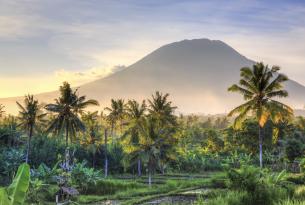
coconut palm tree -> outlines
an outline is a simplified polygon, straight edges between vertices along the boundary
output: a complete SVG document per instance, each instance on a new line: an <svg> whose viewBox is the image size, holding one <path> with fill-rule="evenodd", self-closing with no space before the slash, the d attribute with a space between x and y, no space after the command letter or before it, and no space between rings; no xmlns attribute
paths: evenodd
<svg viewBox="0 0 305 205"><path fill-rule="evenodd" d="M65 131L66 150L65 157L65 161L63 165L63 168L68 171L71 168L69 164L70 160L70 154L68 146L69 142L69 137L71 142L78 132L85 132L85 126L79 116L82 112L83 113L85 108L91 105L99 105L97 101L91 99L86 101L86 96L78 96L77 89L73 91L69 83L65 82L60 87L60 98L56 99L54 104L47 104L44 108L48 111L55 114L47 130L47 133L53 132L53 134L59 135Z"/></svg>
<svg viewBox="0 0 305 205"><path fill-rule="evenodd" d="M96 112L87 112L82 114L81 118L84 123L86 127L86 132L82 140L82 143L88 146L88 148L92 155L92 166L95 167L96 161L96 155L98 151L98 146L100 145L101 141L101 135L100 130L101 132L101 127L98 121L99 118L98 111L94 111Z"/></svg>
<svg viewBox="0 0 305 205"><path fill-rule="evenodd" d="M162 150L163 147L167 147L170 145L173 138L173 130L163 126L159 123L157 119L150 115L145 118L144 120L139 123L139 127L140 141L138 144L137 148L132 155L137 157L146 162L148 169L148 182L151 187L152 181L152 175L155 170L158 163L160 159Z"/></svg>
<svg viewBox="0 0 305 205"><path fill-rule="evenodd" d="M107 119L110 124L111 128L111 136L114 137L114 131L116 130L116 126L119 121L120 125L120 128L122 133L123 120L126 113L125 111L125 107L124 100L122 99L114 100L116 99L111 99L111 105L110 107L106 107L105 110L109 112Z"/></svg>
<svg viewBox="0 0 305 205"><path fill-rule="evenodd" d="M172 124L172 125L176 124L176 116L174 115L174 111L178 108L174 106L172 106L172 101L168 101L169 94L167 92L164 96L161 92L157 91L155 91L157 92L153 95L151 101L150 99L148 100L149 104L148 109L150 115L152 115L160 121L161 123L166 124Z"/></svg>
<svg viewBox="0 0 305 205"><path fill-rule="evenodd" d="M85 131L85 127L84 123L80 120L79 114L83 113L85 108L92 105L99 105L97 101L92 99L86 101L86 96L78 96L77 89L73 91L69 83L65 82L60 87L60 98L56 99L54 104L47 104L44 108L48 111L55 114L55 115L46 132L52 132L57 135L58 135L65 131L65 135L66 145L68 148L69 137L71 142L74 136L75 137L77 132L81 131Z"/></svg>
<svg viewBox="0 0 305 205"><path fill-rule="evenodd" d="M33 95L26 95L24 101L24 105L22 105L18 102L16 102L19 108L20 109L18 118L19 122L19 126L23 128L26 132L28 136L27 148L26 159L26 163L28 163L30 150L31 140L34 130L35 129L37 124L42 123L46 122L45 121L44 116L45 118L46 114L42 112L41 108L42 108L41 104L40 106L37 100L35 100Z"/></svg>
<svg viewBox="0 0 305 205"><path fill-rule="evenodd" d="M259 126L259 149L260 167L264 166L263 165L262 153L263 135L263 128L269 118L274 122L277 123L293 115L293 110L288 106L280 102L273 99L274 98L282 98L288 96L288 92L282 89L283 87L283 83L289 79L284 75L277 72L281 69L276 66L270 68L262 63L257 63L251 68L247 67L241 68L240 78L239 84L234 84L228 88L228 91L241 93L246 101L246 102L232 110L227 116L232 116L238 114L236 118L234 123L234 127L236 128L240 127L244 119L250 114L255 116Z"/></svg>
<svg viewBox="0 0 305 205"><path fill-rule="evenodd" d="M129 121L128 124L128 128L124 134L122 138L123 140L127 138L128 138L128 144L132 147L137 147L139 142L140 142L139 127L140 123L144 120L146 108L146 104L144 100L140 105L137 101L133 100L129 100L126 107L126 111L127 117ZM141 176L142 172L141 171L141 158L137 156L137 160L138 176Z"/></svg>

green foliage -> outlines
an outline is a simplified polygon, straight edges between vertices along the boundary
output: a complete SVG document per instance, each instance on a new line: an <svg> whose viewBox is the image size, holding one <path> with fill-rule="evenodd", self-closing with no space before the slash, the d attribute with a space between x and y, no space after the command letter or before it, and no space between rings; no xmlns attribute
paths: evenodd
<svg viewBox="0 0 305 205"><path fill-rule="evenodd" d="M210 199L206 202L202 200L199 200L194 203L194 205L244 205L244 203L242 201L243 197L244 198L246 194L247 193L243 192L230 191L225 194L218 195L217 197Z"/></svg>
<svg viewBox="0 0 305 205"><path fill-rule="evenodd" d="M107 179L103 179L98 181L96 182L98 183L92 185L88 187L87 193L93 194L104 195L112 195L118 192L118 191L133 190L137 188L142 188L147 186L145 186L135 182L128 182L123 180Z"/></svg>
<svg viewBox="0 0 305 205"><path fill-rule="evenodd" d="M31 202L38 203L41 201L42 197L42 192L47 192L49 184L44 184L42 180L36 179L33 180L31 180L30 183L29 190L27 196L27 200Z"/></svg>
<svg viewBox="0 0 305 205"><path fill-rule="evenodd" d="M2 149L0 155L0 172L2 179L1 183L5 185L6 185L11 182L11 181L17 170L19 165L21 164L24 159L24 154L23 150L14 148L4 148L6 149Z"/></svg>
<svg viewBox="0 0 305 205"><path fill-rule="evenodd" d="M68 140L73 141L76 133L81 131L85 131L85 126L78 115L78 114L82 113L85 108L91 105L98 105L98 102L95 100L86 100L86 96L80 96L77 94L77 90L73 91L69 83L65 82L60 87L60 98L56 99L54 104L48 104L44 107L50 112L56 114L55 118L51 122L46 132L52 132L58 136L65 130L66 145L68 145Z"/></svg>
<svg viewBox="0 0 305 205"><path fill-rule="evenodd" d="M58 166L60 162L59 160L53 167L54 168L50 168L46 165L44 163L40 164L38 168L32 170L32 176L33 178L41 180L46 183L54 183L56 181L55 178L62 170L61 169L60 170Z"/></svg>
<svg viewBox="0 0 305 205"><path fill-rule="evenodd" d="M299 200L305 200L305 186L303 185L301 186L296 187L296 188L294 192L294 198L298 199Z"/></svg>
<svg viewBox="0 0 305 205"><path fill-rule="evenodd" d="M229 187L237 191L245 191L246 193L242 200L244 204L254 205L258 204L263 205L269 205L279 200L287 197L288 193L286 189L283 188L286 183L286 176L285 171L278 174L270 174L260 169L252 166L242 166L239 170L233 169L228 172L228 177L230 182Z"/></svg>
<svg viewBox="0 0 305 205"><path fill-rule="evenodd" d="M289 161L292 162L298 157L302 156L304 149L302 144L299 140L293 139L291 139L287 141L287 144L285 150L286 155Z"/></svg>
<svg viewBox="0 0 305 205"><path fill-rule="evenodd" d="M30 157L31 164L33 167L37 167L43 163L50 167L54 166L58 160L58 156L63 154L65 150L65 146L60 139L55 138L46 136L47 135L38 135L33 138L32 143L32 149Z"/></svg>
<svg viewBox="0 0 305 205"><path fill-rule="evenodd" d="M288 199L286 200L284 200L276 204L277 205L304 205L304 201L301 201Z"/></svg>
<svg viewBox="0 0 305 205"><path fill-rule="evenodd" d="M1 189L0 194L0 201L3 203L0 205L23 205L25 200L27 191L29 187L30 175L30 169L29 165L24 163L25 164L20 165L18 169L17 173L11 185L9 185L7 189Z"/></svg>
<svg viewBox="0 0 305 205"><path fill-rule="evenodd" d="M30 178L30 168L28 164L23 164L19 166L17 173L11 185L7 188L7 192L11 201L11 205L19 205L23 204L25 199L27 190L28 190Z"/></svg>
<svg viewBox="0 0 305 205"><path fill-rule="evenodd" d="M101 172L99 171L97 171L92 168L87 168L86 166L86 162L81 162L83 163L77 163L73 169L71 173L72 183L77 186L77 187L81 192L86 193L90 185L91 186L95 186L100 179L102 178L101 176Z"/></svg>

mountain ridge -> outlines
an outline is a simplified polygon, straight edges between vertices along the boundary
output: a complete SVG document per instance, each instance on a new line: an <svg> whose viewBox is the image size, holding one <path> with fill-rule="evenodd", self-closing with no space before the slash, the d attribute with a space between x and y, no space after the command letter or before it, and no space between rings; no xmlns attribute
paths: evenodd
<svg viewBox="0 0 305 205"><path fill-rule="evenodd" d="M199 39L185 40L164 45L145 56L138 61L124 69L106 77L85 84L79 87L79 92L97 100L100 101L102 106L107 106L111 98L115 98L134 99L139 100L150 97L153 92L157 90L170 93L170 98L173 102L179 108L179 112L188 113L207 113L211 114L227 112L235 106L242 102L241 96L227 92L227 88L232 84L238 82L241 67L253 65L255 62L244 56L227 44L219 40ZM305 86L292 80L285 84L291 97L282 101L286 103L292 104L294 108L301 108L305 102ZM57 91L35 95L41 101L52 102L57 96ZM23 97L0 99L0 103L12 106L12 101L21 100Z"/></svg>

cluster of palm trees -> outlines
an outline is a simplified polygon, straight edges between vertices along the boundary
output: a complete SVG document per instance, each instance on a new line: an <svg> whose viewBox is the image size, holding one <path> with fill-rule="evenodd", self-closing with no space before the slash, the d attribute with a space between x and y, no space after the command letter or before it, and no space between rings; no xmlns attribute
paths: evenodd
<svg viewBox="0 0 305 205"><path fill-rule="evenodd" d="M69 142L73 143L81 132L83 136L81 143L86 144L92 153L93 161L93 166L95 166L96 159L95 158L98 147L101 143L102 129L102 124L99 120L105 120L108 125L104 125L105 163L105 177L108 173L108 161L107 154L108 130L110 130L110 135L112 142L119 140L124 140L129 148L130 152L130 160L135 159L138 163L138 174L141 175L141 162L147 163L150 175L153 171L156 163L165 164L170 148L174 141L173 134L175 132L176 118L174 114L176 107L172 106L172 102L168 100L169 94L164 94L157 92L153 95L147 105L145 100L140 103L134 100L129 100L126 104L123 99L111 100L111 106L105 108L107 115L102 112L100 116L97 112L86 112L85 109L89 106L98 104L97 100L86 100L86 96L79 96L77 90L73 90L68 82L64 82L60 89L60 97L53 103L45 105L39 104L32 95L26 95L23 104L16 102L20 109L18 118L20 128L21 126L28 136L26 160L28 163L31 146L31 140L35 131L43 126L47 127L46 132L58 136L64 136L67 148L66 154L69 158ZM43 108L48 111L43 113Z"/></svg>
<svg viewBox="0 0 305 205"><path fill-rule="evenodd" d="M141 161L147 164L149 176L149 184L151 184L151 176L157 164L161 165L166 160L169 155L170 148L173 147L175 140L174 135L176 127L176 117L174 114L176 107L172 106L172 102L168 100L169 94L163 94L157 91L148 102L148 105L144 99L141 103L134 100L129 100L125 105L124 100L120 99L111 101L111 106L104 109L109 112L107 119L111 125L112 138L115 139L114 135L117 125L121 132L119 139L125 141L128 146L129 154L131 162L137 162L138 173L139 177L142 173L141 168ZM123 126L125 127L124 132L123 131Z"/></svg>
<svg viewBox="0 0 305 205"><path fill-rule="evenodd" d="M77 90L73 90L66 81L60 88L60 96L54 103L43 106L31 95L26 96L23 105L17 102L20 109L19 116L20 125L26 132L28 136L28 140L26 160L28 163L31 139L36 128L41 124L48 125L46 132L58 135L62 134L65 136L66 146L75 139L78 133L83 133L87 129L87 134L83 142L92 147L93 160L95 163L95 154L97 150L96 144L100 139L103 134L101 131L101 124L97 122L102 118L106 120L108 125L104 127L105 159L105 177L108 173L108 167L107 148L109 129L112 141L121 140L127 143L131 161L137 163L138 171L138 175L141 175L141 163L146 163L148 168L149 178L149 183L151 183L151 175L158 164L163 172L167 162L172 156L172 147L176 140L174 136L177 126L176 116L174 114L176 107L172 106L172 102L168 100L169 94L164 94L157 92L147 101L138 102L134 100L129 100L126 104L123 99L111 100L111 106L105 108L106 115L102 112L101 116L96 112L84 112L88 106L99 104L96 100L87 100L85 96L79 96ZM241 70L239 83L231 86L228 90L234 92L238 92L242 94L246 102L232 110L228 115L231 116L236 115L234 126L237 130L243 121L251 115L257 118L259 126L258 137L259 135L260 161L260 166L263 166L262 152L263 140L263 130L266 123L269 118L276 123L285 120L293 115L293 110L288 106L274 99L288 96L288 92L283 89L283 83L289 79L284 75L279 73L279 67L275 66L270 68L262 63L256 63L252 68L246 67L242 68ZM42 112L42 106L50 115L51 121L46 121L46 113ZM1 113L4 108L0 107Z"/></svg>
<svg viewBox="0 0 305 205"><path fill-rule="evenodd" d="M65 82L60 87L60 97L56 99L54 104L48 104L44 106L34 99L33 95L27 95L24 100L24 105L21 105L18 101L17 104L20 109L18 118L20 122L19 126L23 127L23 130L27 132L28 138L27 149L26 162L28 162L29 158L31 139L34 133L36 127L42 127L38 125L43 123L46 124L47 122L46 118L47 113L43 113L42 108L43 106L48 112L52 113L51 119L48 126L46 130L47 133L53 133L59 135L65 133L66 146L68 147L69 139L72 142L77 133L81 131L85 131L85 126L81 119L80 119L79 115L83 113L85 108L90 105L98 105L98 102L94 100L86 100L86 96L78 96L77 90L73 91L69 83Z"/></svg>

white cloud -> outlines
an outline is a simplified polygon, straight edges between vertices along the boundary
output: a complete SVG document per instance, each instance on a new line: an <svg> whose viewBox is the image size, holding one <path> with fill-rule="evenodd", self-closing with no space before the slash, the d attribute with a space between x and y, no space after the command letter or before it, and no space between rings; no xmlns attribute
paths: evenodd
<svg viewBox="0 0 305 205"><path fill-rule="evenodd" d="M91 68L87 70L81 71L68 71L64 69L61 69L57 71L55 71L55 76L56 80L60 82L67 81L74 85L79 85L98 79L103 78L109 75L121 70L125 68L125 66L119 65L120 66L106 67L97 67Z"/></svg>

